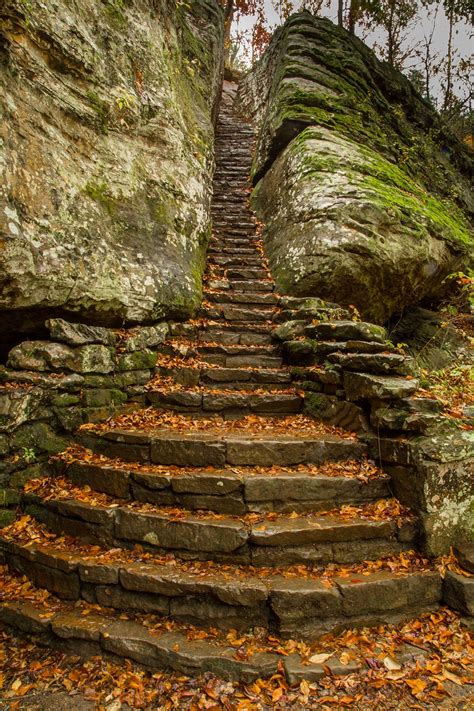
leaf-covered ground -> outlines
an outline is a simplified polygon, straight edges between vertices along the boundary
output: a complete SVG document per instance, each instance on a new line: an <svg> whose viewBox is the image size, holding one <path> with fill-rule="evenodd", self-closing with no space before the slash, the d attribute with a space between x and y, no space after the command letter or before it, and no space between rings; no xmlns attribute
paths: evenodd
<svg viewBox="0 0 474 711"><path fill-rule="evenodd" d="M0 708L10 711L18 709L69 709L118 711L128 709L173 709L225 711L265 711L269 709L465 709L472 709L474 702L474 673L473 639L461 626L457 616L443 609L438 613L424 616L403 626L374 630L350 631L340 635L348 647L364 654L366 670L340 678L329 675L317 682L302 681L291 687L281 674L246 685L222 680L208 674L196 679L174 674L148 671L127 661L116 665L98 656L84 662L77 657L37 646L34 641L14 638L9 632L0 633ZM398 664L390 654L390 641L395 645L399 639L405 639L426 653L421 661ZM344 652L340 646L336 654L343 658Z"/></svg>

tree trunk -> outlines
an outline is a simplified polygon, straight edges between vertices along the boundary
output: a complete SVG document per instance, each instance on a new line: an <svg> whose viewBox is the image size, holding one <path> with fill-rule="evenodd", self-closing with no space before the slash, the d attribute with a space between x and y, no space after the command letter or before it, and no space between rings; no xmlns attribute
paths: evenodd
<svg viewBox="0 0 474 711"><path fill-rule="evenodd" d="M449 24L448 44L447 51L446 80L446 86L443 107L446 110L449 106L452 96L452 85L453 47L452 48L453 40L454 18L454 4L450 3L448 18Z"/></svg>
<svg viewBox="0 0 474 711"><path fill-rule="evenodd" d="M224 11L224 51L226 59L228 58L230 48L231 28L233 19L234 11L234 0L226 0Z"/></svg>
<svg viewBox="0 0 474 711"><path fill-rule="evenodd" d="M343 28L344 20L344 0L338 0L338 25Z"/></svg>
<svg viewBox="0 0 474 711"><path fill-rule="evenodd" d="M390 8L389 19L387 26L387 60L390 65L394 67L395 51L395 4L393 1Z"/></svg>

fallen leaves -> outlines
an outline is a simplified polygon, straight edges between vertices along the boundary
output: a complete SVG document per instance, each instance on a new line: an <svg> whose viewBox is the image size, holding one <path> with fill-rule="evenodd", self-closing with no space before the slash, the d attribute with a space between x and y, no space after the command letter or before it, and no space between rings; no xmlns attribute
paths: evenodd
<svg viewBox="0 0 474 711"><path fill-rule="evenodd" d="M250 433L254 435L277 434L291 434L296 437L304 437L318 435L332 435L352 440L356 440L356 435L334 426L325 424L305 415L295 415L283 417L269 417L254 415L250 415L237 419L227 420L219 416L211 416L207 418L193 419L181 414L158 410L151 407L124 414L100 423L88 423L81 426L81 430L100 432L117 429L148 431L159 429L171 429L175 432L185 432L196 431L222 434L227 433Z"/></svg>
<svg viewBox="0 0 474 711"><path fill-rule="evenodd" d="M255 476L275 476L281 474L300 474L306 476L341 477L356 478L364 483L374 479L387 478L387 475L372 462L368 460L357 461L353 460L342 460L344 461L327 462L320 465L304 464L292 466L285 466L275 465L270 467L256 466L249 467L241 466L232 466L230 471L244 478ZM110 458L78 445L73 445L61 453L50 458L50 462L63 462L67 464L78 462L96 465L104 469L110 468L115 469L154 473L171 476L192 474L198 476L205 473L221 471L212 466L200 467L186 467L171 465L142 464L137 462L126 462L117 458Z"/></svg>
<svg viewBox="0 0 474 711"><path fill-rule="evenodd" d="M243 635L234 630L226 634L211 630L202 631L189 625L179 625L147 615L120 615L122 619L137 619L152 630L188 629L188 639L203 639L203 632L216 644L232 644L244 659L250 648L301 654L309 658L328 661L336 653L361 662L370 654L378 666L340 677L328 675L316 682L303 679L291 685L281 671L269 677L247 684L225 681L209 674L193 679L180 674L146 670L126 660L116 664L97 656L85 661L74 656L38 647L31 640L15 639L5 632L0 635L0 688L5 699L26 698L29 693L40 694L65 690L72 694L80 693L99 707L108 708L115 700L134 709L160 708L166 711L173 709L224 709L228 711L271 708L279 709L296 708L416 708L415 703L421 708L458 708L456 697L468 708L474 663L472 637L461 626L458 616L445 609L433 615L425 615L401 625L348 631L339 635L325 635L312 646L293 640L282 641L264 631ZM388 671L384 662L388 657L395 660L404 648L404 639L413 634L427 648L426 655L400 664L400 670ZM68 605L51 597L47 603L62 610ZM9 575L0 569L1 590ZM43 706L54 708L54 701L50 698ZM23 586L22 578L16 579L19 592Z"/></svg>

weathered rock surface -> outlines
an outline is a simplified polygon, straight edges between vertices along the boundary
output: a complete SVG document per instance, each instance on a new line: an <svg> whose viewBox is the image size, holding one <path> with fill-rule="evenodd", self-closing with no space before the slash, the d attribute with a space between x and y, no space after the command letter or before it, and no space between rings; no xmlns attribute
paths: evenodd
<svg viewBox="0 0 474 711"><path fill-rule="evenodd" d="M281 291L298 296L319 296L343 304L355 304L367 319L380 321L427 296L437 296L443 277L466 264L472 238L467 217L474 207L467 183L468 167L466 152L453 136L448 135L433 112L401 74L378 61L366 46L327 20L300 13L291 17L281 30L277 31L263 58L241 84L240 99L243 113L255 116L260 131L253 165L255 206L266 225L264 235L272 272ZM450 198L454 185L458 196L456 205Z"/></svg>
<svg viewBox="0 0 474 711"><path fill-rule="evenodd" d="M2 59L0 81L2 100L2 164L4 172L0 194L0 311L4 328L36 331L44 317L75 314L82 319L106 325L157 320L164 316L189 315L200 301L203 254L209 232L210 177L213 140L212 116L220 81L223 14L216 0L199 0L191 4L145 0L128 3L89 0L79 3L35 3L7 0L0 12Z"/></svg>

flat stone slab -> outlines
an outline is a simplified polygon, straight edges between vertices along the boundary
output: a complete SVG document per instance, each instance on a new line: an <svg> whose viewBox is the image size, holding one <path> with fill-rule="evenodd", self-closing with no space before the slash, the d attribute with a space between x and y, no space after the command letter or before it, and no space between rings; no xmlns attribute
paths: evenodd
<svg viewBox="0 0 474 711"><path fill-rule="evenodd" d="M371 498L381 498L389 493L388 484L389 478L376 479L363 483L356 478L344 477L310 476L296 472L287 474L283 473L271 476L257 475L246 477L244 485L244 495L246 501L285 501L289 502L302 501L330 501L349 500L353 501Z"/></svg>
<svg viewBox="0 0 474 711"><path fill-rule="evenodd" d="M344 369L356 371L380 374L387 373L407 374L410 369L410 359L405 356L394 353L364 354L358 354L352 353L348 354L342 353L333 353L328 355L328 361L339 365Z"/></svg>
<svg viewBox="0 0 474 711"><path fill-rule="evenodd" d="M176 520L169 516L154 514L146 514L118 508L116 517L115 530L115 536L120 539L137 541L168 549L216 552L231 552L236 550L246 543L248 536L247 527L238 520L206 518L202 519L189 516L181 520Z"/></svg>
<svg viewBox="0 0 474 711"><path fill-rule="evenodd" d="M320 510L345 502L361 502L390 496L389 477L383 476L363 481L353 476L327 476L303 473L299 471L277 471L273 469L270 473L254 474L252 469L235 472L228 466L224 468L195 469L183 467L180 471L159 472L110 467L110 466L77 461L70 464L65 471L66 476L78 486L88 486L93 490L127 500L134 498L146 503L168 504L185 508L204 508L222 513L242 513L246 511L283 510Z"/></svg>
<svg viewBox="0 0 474 711"><path fill-rule="evenodd" d="M415 379L405 379L401 377L393 377L354 372L344 372L344 386L347 398L352 401L356 401L362 399L380 399L385 400L405 398L411 396L417 389L420 383Z"/></svg>
<svg viewBox="0 0 474 711"><path fill-rule="evenodd" d="M250 542L259 546L295 546L316 543L329 543L340 541L390 537L394 532L394 524L390 521L341 520L327 516L327 517L313 517L294 519L283 517L274 521L266 521L253 527L250 536Z"/></svg>
<svg viewBox="0 0 474 711"><path fill-rule="evenodd" d="M469 617L474 617L474 577L469 577L458 574L451 571L447 571L445 577L443 587L443 601L460 613Z"/></svg>
<svg viewBox="0 0 474 711"><path fill-rule="evenodd" d="M461 566L467 571L474 574L474 542L465 542L458 545L455 550L458 560Z"/></svg>
<svg viewBox="0 0 474 711"><path fill-rule="evenodd" d="M342 596L342 611L348 615L362 614L380 611L414 607L421 601L426 605L438 602L441 598L442 581L438 572L430 572L417 575L411 575L395 578L388 573L373 574L369 579L360 575L352 575L348 578L335 578L334 582L338 585Z"/></svg>
<svg viewBox="0 0 474 711"><path fill-rule="evenodd" d="M344 341L352 340L369 341L381 343L385 341L387 337L387 333L385 329L372 323L348 321L321 322L312 327L312 335L317 339L323 341L329 340Z"/></svg>

